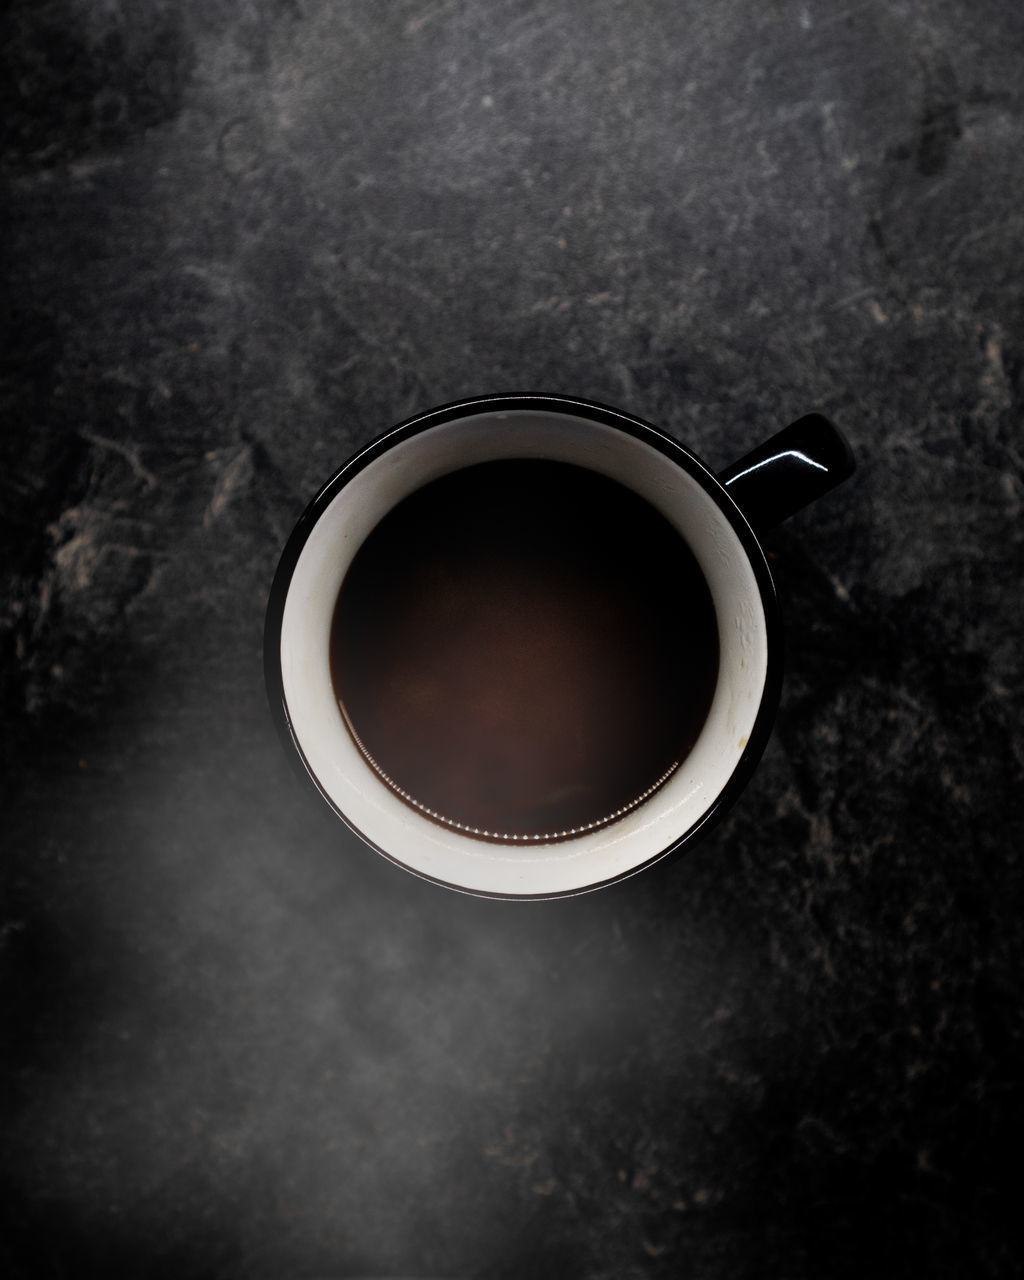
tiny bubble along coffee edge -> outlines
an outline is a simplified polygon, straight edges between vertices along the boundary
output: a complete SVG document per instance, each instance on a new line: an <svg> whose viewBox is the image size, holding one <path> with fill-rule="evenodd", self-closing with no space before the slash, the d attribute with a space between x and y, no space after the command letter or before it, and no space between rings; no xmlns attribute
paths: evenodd
<svg viewBox="0 0 1024 1280"><path fill-rule="evenodd" d="M840 483L855 470L851 450L837 428L819 414L802 417L716 476L700 459L657 428L623 412L582 399L543 395L479 397L434 409L385 432L346 462L310 503L285 546L270 593L264 636L265 679L274 721L292 761L339 817L372 848L413 873L453 889L490 897L541 899L575 894L619 881L696 840L734 802L764 749L778 703L781 680L781 628L775 591L759 535ZM331 677L331 635L343 582L359 550L382 521L413 494L463 469L509 460L532 460L583 468L635 493L679 534L700 567L713 605L718 634L718 674L698 739L654 786L610 819L575 831L499 833L441 821L390 777L348 724ZM676 584L666 579L661 587L668 599Z"/></svg>

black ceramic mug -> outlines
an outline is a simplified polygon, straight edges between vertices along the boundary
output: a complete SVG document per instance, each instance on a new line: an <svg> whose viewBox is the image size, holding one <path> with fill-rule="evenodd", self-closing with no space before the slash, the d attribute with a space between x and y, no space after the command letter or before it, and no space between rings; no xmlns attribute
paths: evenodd
<svg viewBox="0 0 1024 1280"><path fill-rule="evenodd" d="M287 543L271 590L264 639L265 676L274 719L290 754L338 816L371 847L408 870L451 888L494 897L553 898L611 884L685 847L733 802L763 751L777 706L781 679L781 635L775 591L759 535L853 474L853 456L839 431L820 414L803 417L717 476L684 447L652 426L619 411L583 400L540 395L477 398L432 410L388 431L351 458L312 500ZM554 830L502 832L447 817L410 791L366 748L332 681L331 646L340 593L354 559L373 531L410 496L464 469L471 489L483 463L533 459L594 472L635 494L681 537L698 565L717 631L717 665L698 733L663 775L607 815ZM673 593L676 583L656 581L650 590Z"/></svg>

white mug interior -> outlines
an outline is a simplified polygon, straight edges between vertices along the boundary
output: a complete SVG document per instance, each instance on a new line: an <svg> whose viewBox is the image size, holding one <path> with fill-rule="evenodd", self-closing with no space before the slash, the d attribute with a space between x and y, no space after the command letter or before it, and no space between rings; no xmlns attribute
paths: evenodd
<svg viewBox="0 0 1024 1280"><path fill-rule="evenodd" d="M399 441L352 476L323 511L301 550L288 589L282 615L280 650L283 693L293 735L320 788L345 819L373 846L414 872L475 893L543 897L579 891L631 873L676 844L705 817L733 775L752 734L766 684L768 667L767 623L756 576L741 541L718 504L694 477L648 442L608 424L554 409L489 410L439 423ZM493 843L441 826L400 799L375 773L353 742L338 705L330 674L329 641L334 608L346 572L357 550L380 519L410 493L446 473L479 463L509 458L542 458L585 466L628 486L659 510L685 538L706 577L714 604L720 643L719 673L708 716L695 745L672 776L646 800L613 824L566 841L532 844Z"/></svg>

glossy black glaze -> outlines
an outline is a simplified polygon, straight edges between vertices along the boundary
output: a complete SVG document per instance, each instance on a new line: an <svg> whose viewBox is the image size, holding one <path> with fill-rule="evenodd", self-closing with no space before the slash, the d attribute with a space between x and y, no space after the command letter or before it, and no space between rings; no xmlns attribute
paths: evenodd
<svg viewBox="0 0 1024 1280"><path fill-rule="evenodd" d="M718 477L758 533L765 532L779 524L853 475L856 465L850 445L836 426L821 414L808 414L788 426L719 473Z"/></svg>
<svg viewBox="0 0 1024 1280"><path fill-rule="evenodd" d="M677 856L714 828L742 792L767 744L781 691L783 635L775 589L764 550L752 531L746 512L741 512L726 489L701 460L655 426L616 409L581 398L536 394L479 397L434 408L386 431L346 462L320 489L302 515L283 549L270 591L263 633L263 668L267 694L277 733L294 767L354 833L378 853L424 879L474 896L518 900L571 897L624 880L669 856ZM486 412L530 410L565 413L618 429L659 450L696 481L715 499L743 545L758 584L766 624L768 659L764 689L756 720L742 755L730 779L697 822L654 857L619 876L560 894L526 895L483 893L427 875L401 861L389 850L377 845L335 804L312 769L293 731L282 679L280 655L281 624L290 582L303 548L320 516L357 474L396 445L421 432L445 423Z"/></svg>

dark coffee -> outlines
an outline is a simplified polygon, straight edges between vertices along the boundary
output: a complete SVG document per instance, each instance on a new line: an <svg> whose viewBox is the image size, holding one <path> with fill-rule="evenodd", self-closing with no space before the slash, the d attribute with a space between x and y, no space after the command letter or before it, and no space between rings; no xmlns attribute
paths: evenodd
<svg viewBox="0 0 1024 1280"><path fill-rule="evenodd" d="M612 822L654 790L689 752L707 716L719 669L718 633L709 588L686 542L660 513L629 489L587 468L540 460L509 460L476 465L440 478L412 494L384 517L359 549L342 584L331 630L331 672L338 702L360 750L395 791L437 821L494 839L564 838Z"/></svg>

